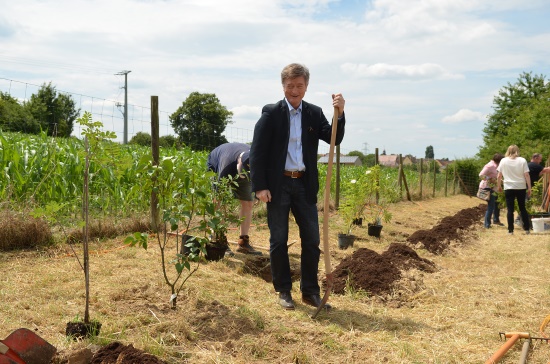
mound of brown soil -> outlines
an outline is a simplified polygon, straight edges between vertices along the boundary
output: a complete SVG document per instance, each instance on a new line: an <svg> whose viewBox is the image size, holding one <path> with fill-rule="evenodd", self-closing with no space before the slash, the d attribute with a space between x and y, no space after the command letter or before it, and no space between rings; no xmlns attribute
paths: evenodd
<svg viewBox="0 0 550 364"><path fill-rule="evenodd" d="M451 241L462 241L465 231L474 224L478 223L480 219L486 212L486 205L482 204L477 207L460 210L457 214L443 218L439 224L428 230L418 230L408 237L407 241L413 244L421 243L427 250L434 254L440 254L449 248Z"/></svg>
<svg viewBox="0 0 550 364"><path fill-rule="evenodd" d="M400 243L392 243L385 252L381 254L366 248L360 248L351 255L343 259L333 272L333 292L337 294L344 294L348 290L362 290L374 295L379 295L389 293L394 283L402 278L401 271L416 269L429 273L435 272L437 269L434 263L428 259L422 258L408 245ZM418 230L407 238L408 242L415 244L420 243L429 251L435 254L439 254L447 250L451 241L462 241L466 236L465 231L478 222L485 213L486 209L486 204L481 204L477 207L460 210L453 216L444 217L436 226L428 230ZM254 259L245 260L244 272L262 277L266 282L271 282L271 275L268 257L259 257ZM293 280L299 277L299 272L293 271ZM322 283L326 288L326 282Z"/></svg>
<svg viewBox="0 0 550 364"><path fill-rule="evenodd" d="M417 269L425 272L432 273L436 271L435 263L427 259L421 257L410 247L404 244L398 243L392 243L385 252L384 251L381 255L391 262L392 265L401 270Z"/></svg>
<svg viewBox="0 0 550 364"><path fill-rule="evenodd" d="M243 270L245 273L257 276L261 278L267 282L272 282L272 277L271 272L270 261L269 256L259 256L257 257L250 257L245 260ZM300 263L298 260L290 258L290 265L291 277L292 281L296 281L300 279L301 272L300 269Z"/></svg>
<svg viewBox="0 0 550 364"><path fill-rule="evenodd" d="M351 255L343 259L333 272L333 292L337 294L344 294L348 287L354 290L363 290L374 295L383 293L389 291L393 282L401 278L401 274L398 268L395 267L388 258L379 254L372 250L365 248L360 248Z"/></svg>
<svg viewBox="0 0 550 364"><path fill-rule="evenodd" d="M345 258L333 271L334 278L333 289L334 293L339 294L344 294L347 289L358 290L362 290L374 295L378 295L388 293L391 289L393 284L402 277L401 270L417 269L426 272L434 272L436 268L434 263L427 259L422 258L411 248L404 244L398 243L392 243L385 252L379 254L370 249L364 248L359 249L350 256Z"/></svg>
<svg viewBox="0 0 550 364"><path fill-rule="evenodd" d="M142 351L133 347L131 344L126 346L118 342L113 342L97 351L92 359L91 364L133 364L137 363L146 364L164 364L166 363L157 357Z"/></svg>
<svg viewBox="0 0 550 364"><path fill-rule="evenodd" d="M436 266L432 261L420 257L410 246L400 243L392 243L385 252L379 254L369 249L363 248L356 251L350 256L345 258L334 270L333 292L337 294L344 294L346 289L363 290L374 295L378 295L390 292L392 285L402 277L401 271L413 269L417 269L424 272L431 273L436 271ZM412 234L407 240L412 243L422 243L427 250L435 254L439 254L447 249L451 241L461 241L465 236L465 231L480 220L486 210L486 205L482 204L477 207L460 210L453 216L446 217L430 230L419 230Z"/></svg>

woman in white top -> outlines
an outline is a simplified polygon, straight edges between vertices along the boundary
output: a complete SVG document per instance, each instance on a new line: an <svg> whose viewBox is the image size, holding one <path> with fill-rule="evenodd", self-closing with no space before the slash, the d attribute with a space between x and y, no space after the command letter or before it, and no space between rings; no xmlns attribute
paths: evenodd
<svg viewBox="0 0 550 364"><path fill-rule="evenodd" d="M529 217L525 205L526 197L531 196L531 187L528 164L526 160L520 156L519 149L515 144L508 147L504 158L501 161L497 169L498 173L497 182L497 190L502 192L502 182L503 182L507 208L507 215L508 233L513 235L514 227L514 208L516 199L523 222L529 222ZM529 234L530 224L524 223L525 234Z"/></svg>

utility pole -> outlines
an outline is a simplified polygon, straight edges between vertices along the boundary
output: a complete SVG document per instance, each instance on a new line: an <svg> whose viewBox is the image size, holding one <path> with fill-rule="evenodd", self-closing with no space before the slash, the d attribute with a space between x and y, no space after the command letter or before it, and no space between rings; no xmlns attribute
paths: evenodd
<svg viewBox="0 0 550 364"><path fill-rule="evenodd" d="M364 144L364 148L363 151L364 149L364 154L365 156L368 155L368 143L364 142L366 143L362 143Z"/></svg>
<svg viewBox="0 0 550 364"><path fill-rule="evenodd" d="M124 114L124 127L123 140L123 144L127 144L128 140L128 94L127 79L127 75L132 71L126 70L125 71L121 71L115 75L124 75L125 77L125 87L124 85L125 92L124 111L123 116Z"/></svg>

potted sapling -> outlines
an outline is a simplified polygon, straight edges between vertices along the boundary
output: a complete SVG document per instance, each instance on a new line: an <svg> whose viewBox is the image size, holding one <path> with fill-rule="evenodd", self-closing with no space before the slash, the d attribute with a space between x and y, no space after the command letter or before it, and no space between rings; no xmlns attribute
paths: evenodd
<svg viewBox="0 0 550 364"><path fill-rule="evenodd" d="M233 195L232 187L238 183L230 176L212 182L211 199L206 205L206 216L202 223L204 230L209 232L210 240L206 245L205 250L206 254L205 256L207 260L218 260L222 259L229 248L229 243L227 237L227 232L229 227L236 224L240 224L242 220L239 215L237 201Z"/></svg>
<svg viewBox="0 0 550 364"><path fill-rule="evenodd" d="M152 158L144 158L137 168L144 177L142 185L135 188L143 188L147 191L156 191L162 222L155 232L155 239L161 253L161 267L165 283L170 287L170 308L176 309L177 299L179 293L185 284L199 268L201 262L200 255L205 254L205 247L208 240L207 235L208 231L205 222L210 203L210 182L211 172L206 172L203 166L204 160L198 153L188 150L184 156L176 156L164 157L158 165L153 164ZM148 234L142 233L136 233L125 238L125 242L131 246L138 245L146 249L148 245ZM179 232L180 228L184 228L184 235L195 234L191 239L183 238L179 241ZM170 231L179 231L176 235L175 252L171 253L173 245ZM188 253L184 253L183 245L192 245ZM174 271L168 268L174 266Z"/></svg>

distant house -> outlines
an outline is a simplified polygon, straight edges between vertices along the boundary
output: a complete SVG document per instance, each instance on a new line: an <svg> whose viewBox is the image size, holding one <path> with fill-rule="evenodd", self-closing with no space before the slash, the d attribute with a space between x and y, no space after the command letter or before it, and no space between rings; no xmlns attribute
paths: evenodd
<svg viewBox="0 0 550 364"><path fill-rule="evenodd" d="M422 159L424 165L432 166L434 162L435 162L440 169L444 170L449 164L453 163L453 161L449 161L448 159L437 159L426 158Z"/></svg>
<svg viewBox="0 0 550 364"><path fill-rule="evenodd" d="M453 161L447 160L436 160L439 164L440 168L444 170L448 165L453 163Z"/></svg>
<svg viewBox="0 0 550 364"><path fill-rule="evenodd" d="M382 154L384 155L379 155L378 160L380 165L386 166L389 167L398 167L399 165L399 155L394 154L386 155Z"/></svg>
<svg viewBox="0 0 550 364"><path fill-rule="evenodd" d="M404 157L403 158L403 165L412 165L417 163L417 158L409 154Z"/></svg>
<svg viewBox="0 0 550 364"><path fill-rule="evenodd" d="M340 155L340 164L342 165L361 166L362 164L361 160L359 156L352 156ZM325 154L319 158L318 163L324 164L328 164L329 158L328 154ZM333 159L333 163L336 163L336 154Z"/></svg>

